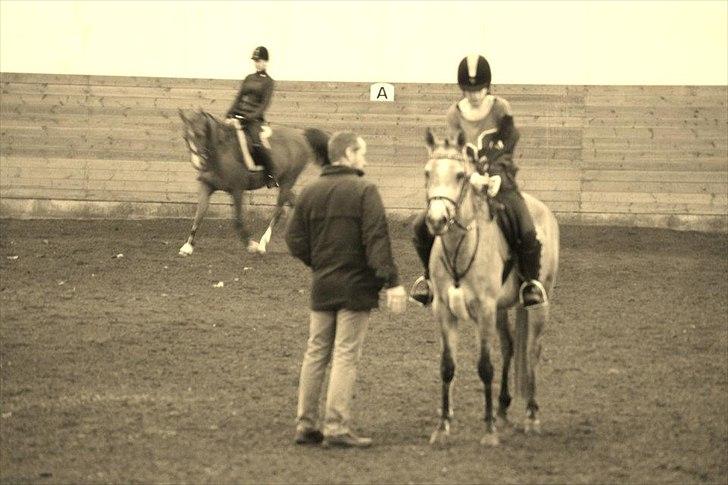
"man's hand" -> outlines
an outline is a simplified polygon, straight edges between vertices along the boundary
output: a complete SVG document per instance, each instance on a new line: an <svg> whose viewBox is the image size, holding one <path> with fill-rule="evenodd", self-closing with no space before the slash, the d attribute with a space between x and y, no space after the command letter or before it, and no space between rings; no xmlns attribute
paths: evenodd
<svg viewBox="0 0 728 485"><path fill-rule="evenodd" d="M406 310L407 300L407 293L403 286L398 286L386 289L386 305L391 312L395 314L401 314Z"/></svg>

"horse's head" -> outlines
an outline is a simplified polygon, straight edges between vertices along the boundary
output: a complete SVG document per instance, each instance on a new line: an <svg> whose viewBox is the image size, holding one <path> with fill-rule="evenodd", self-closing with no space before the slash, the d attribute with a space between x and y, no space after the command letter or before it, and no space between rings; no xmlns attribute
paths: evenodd
<svg viewBox="0 0 728 485"><path fill-rule="evenodd" d="M201 110L187 114L180 109L179 115L183 122L183 137L192 155L200 158L202 164L206 164L209 160L210 155L208 145L211 129L208 115Z"/></svg>
<svg viewBox="0 0 728 485"><path fill-rule="evenodd" d="M473 163L462 154L465 143L464 133L459 132L456 138L440 140L436 138L429 128L426 134L426 142L429 154L429 159L425 167L425 171L427 198L427 210L426 221L428 228L432 234L437 235L443 234L454 224L461 226L461 206L468 190L470 176L475 170Z"/></svg>

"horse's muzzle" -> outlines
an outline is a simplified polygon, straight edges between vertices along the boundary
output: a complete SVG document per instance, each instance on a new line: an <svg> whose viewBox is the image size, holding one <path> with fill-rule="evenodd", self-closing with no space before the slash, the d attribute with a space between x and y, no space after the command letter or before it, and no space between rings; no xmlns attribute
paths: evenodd
<svg viewBox="0 0 728 485"><path fill-rule="evenodd" d="M445 203L441 201L432 201L428 209L425 220L427 226L430 233L436 236L442 234L447 231L448 228L451 221L451 216L448 211Z"/></svg>

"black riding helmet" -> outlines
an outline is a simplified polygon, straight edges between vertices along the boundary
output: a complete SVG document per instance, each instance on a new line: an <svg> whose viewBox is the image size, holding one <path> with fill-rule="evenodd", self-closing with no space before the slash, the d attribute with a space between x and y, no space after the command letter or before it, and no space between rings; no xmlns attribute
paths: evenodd
<svg viewBox="0 0 728 485"><path fill-rule="evenodd" d="M491 81L491 70L488 62L483 56L477 55L473 55L463 58L458 67L458 85L464 91L478 91L484 88L490 87Z"/></svg>
<svg viewBox="0 0 728 485"><path fill-rule="evenodd" d="M267 48L263 46L259 46L254 49L251 59L254 60L263 60L268 61L269 59L269 54Z"/></svg>

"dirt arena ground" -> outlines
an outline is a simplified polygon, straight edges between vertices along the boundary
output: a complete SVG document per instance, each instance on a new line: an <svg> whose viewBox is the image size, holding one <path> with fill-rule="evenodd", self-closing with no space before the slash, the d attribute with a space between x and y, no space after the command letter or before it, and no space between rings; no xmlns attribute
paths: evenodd
<svg viewBox="0 0 728 485"><path fill-rule="evenodd" d="M474 328L464 326L456 378L453 441L449 449L431 449L427 440L436 423L439 400L439 346L435 322L428 311L411 306L405 315L394 317L383 311L374 313L364 352L355 404L355 419L360 431L374 438L376 446L366 451L306 449L292 444L299 367L306 339L310 276L304 266L289 256L278 234L265 258L243 253L229 221L205 221L194 256L183 258L176 254L189 229L189 220L139 221L0 221L0 347L1 355L0 482L5 483L331 483L728 483L728 243L725 235L610 227L562 227L562 263L540 368L539 397L543 435L503 434L500 448L482 448L482 386L477 376ZM420 271L404 221L391 223L395 252L404 282L410 283ZM525 405L516 399L510 415L520 422Z"/></svg>

